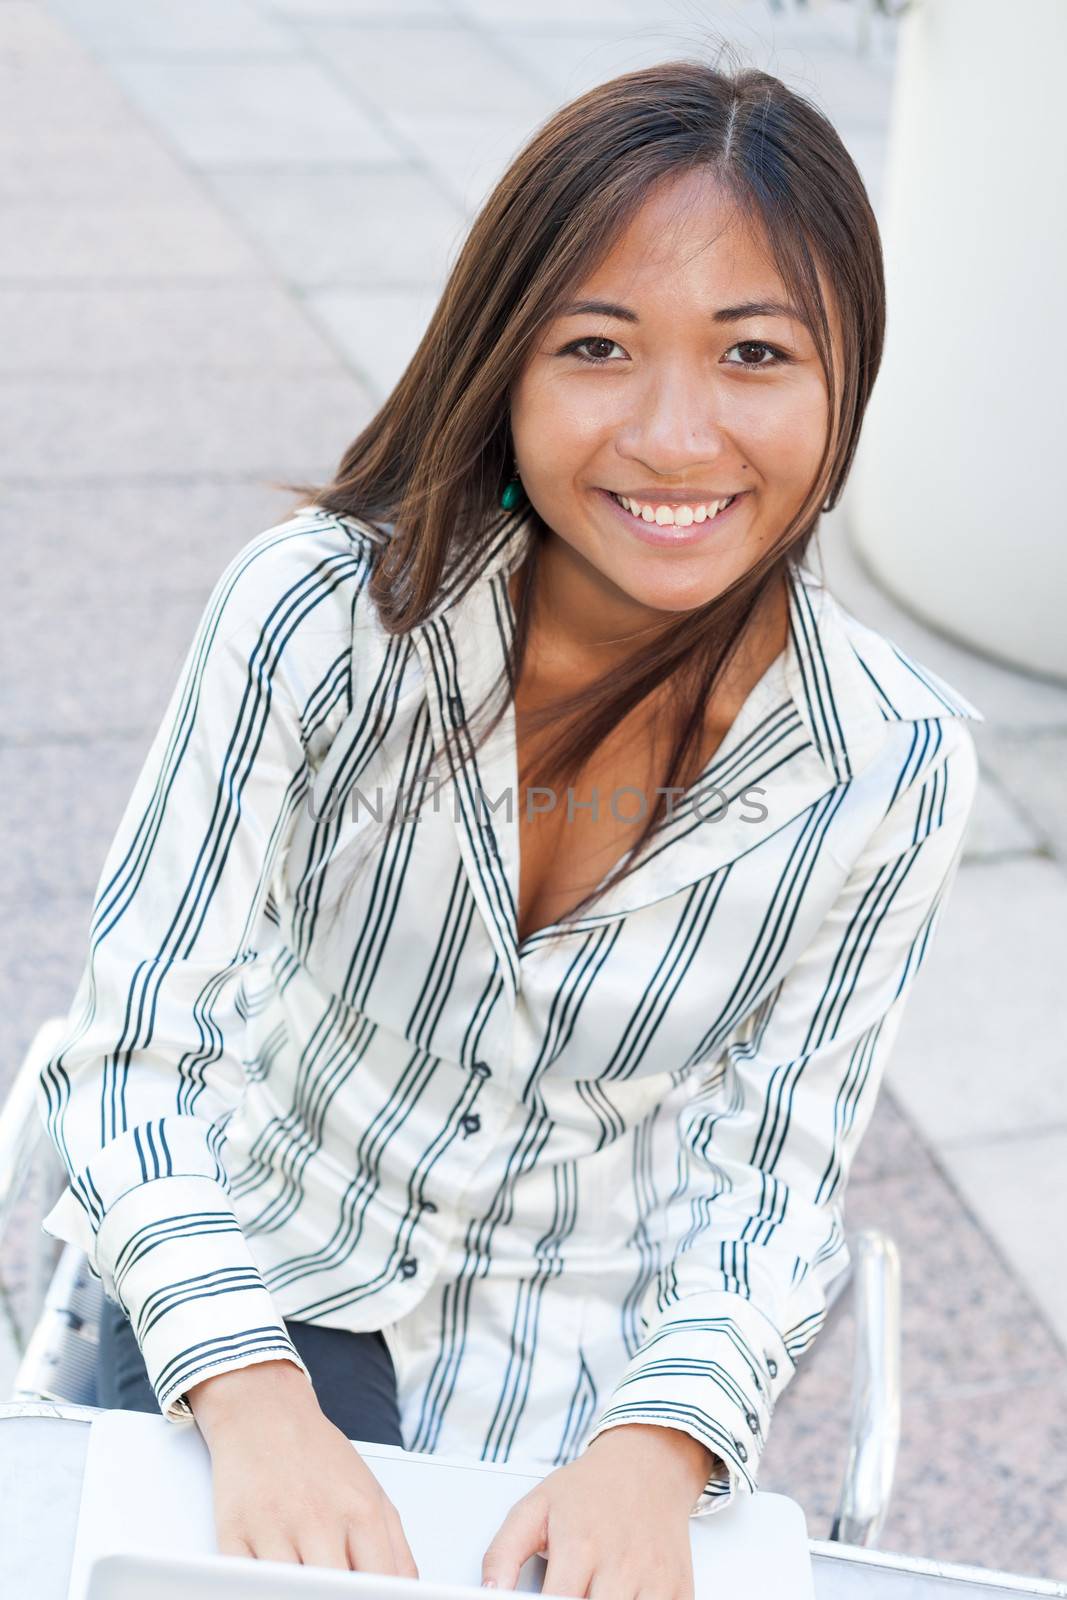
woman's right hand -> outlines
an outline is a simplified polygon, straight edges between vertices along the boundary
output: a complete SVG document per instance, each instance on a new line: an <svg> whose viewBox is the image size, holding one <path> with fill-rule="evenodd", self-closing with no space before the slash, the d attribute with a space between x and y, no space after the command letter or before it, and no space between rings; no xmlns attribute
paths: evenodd
<svg viewBox="0 0 1067 1600"><path fill-rule="evenodd" d="M294 1363L283 1358L232 1370L194 1384L185 1394L211 1455L217 1544L219 1553L285 1562L418 1578L419 1574L396 1510L351 1442L322 1412L310 1382Z"/></svg>

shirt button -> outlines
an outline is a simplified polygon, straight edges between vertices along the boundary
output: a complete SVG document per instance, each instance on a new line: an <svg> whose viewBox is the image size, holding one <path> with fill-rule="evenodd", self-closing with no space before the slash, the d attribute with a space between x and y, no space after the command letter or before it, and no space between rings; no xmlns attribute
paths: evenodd
<svg viewBox="0 0 1067 1600"><path fill-rule="evenodd" d="M486 1079L491 1076L491 1069L488 1063L484 1061L477 1061L473 1063L471 1071L481 1078Z"/></svg>
<svg viewBox="0 0 1067 1600"><path fill-rule="evenodd" d="M417 1271L418 1264L416 1258L412 1257L406 1257L400 1263L400 1269L403 1276L410 1279Z"/></svg>
<svg viewBox="0 0 1067 1600"><path fill-rule="evenodd" d="M753 1411L746 1413L746 1421L750 1429L754 1434L758 1432L758 1417Z"/></svg>
<svg viewBox="0 0 1067 1600"><path fill-rule="evenodd" d="M748 1455L747 1449L741 1441L734 1440L734 1447L739 1459L743 1462L747 1461Z"/></svg>
<svg viewBox="0 0 1067 1600"><path fill-rule="evenodd" d="M428 1212L435 1213L439 1210L437 1206L432 1200L424 1199L420 1201L421 1209Z"/></svg>
<svg viewBox="0 0 1067 1600"><path fill-rule="evenodd" d="M772 1378L776 1376L778 1371L778 1367L776 1361L770 1357L766 1357L768 1372Z"/></svg>
<svg viewBox="0 0 1067 1600"><path fill-rule="evenodd" d="M465 1136L476 1132L481 1128L481 1120L479 1114L474 1113L463 1116L461 1123Z"/></svg>

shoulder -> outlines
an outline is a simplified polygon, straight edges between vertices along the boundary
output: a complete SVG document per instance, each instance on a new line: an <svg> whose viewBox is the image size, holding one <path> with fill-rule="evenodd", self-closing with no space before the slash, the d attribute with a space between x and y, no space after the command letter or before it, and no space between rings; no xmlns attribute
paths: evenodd
<svg viewBox="0 0 1067 1600"><path fill-rule="evenodd" d="M986 719L981 710L946 678L902 647L887 634L860 620L831 596L843 632L866 680L875 703L887 720L911 721L929 718L941 718L982 723Z"/></svg>
<svg viewBox="0 0 1067 1600"><path fill-rule="evenodd" d="M811 574L804 572L806 594L811 603L820 652L818 665L830 688L819 704L831 703L828 715L839 717L853 762L852 776L846 780L840 818L845 839L842 847L848 859L875 841L901 848L937 832L943 839L964 831L976 798L980 772L973 727L986 720L981 709L944 676L883 631L859 619Z"/></svg>
<svg viewBox="0 0 1067 1600"><path fill-rule="evenodd" d="M210 716L270 714L297 727L309 751L327 745L353 701L353 647L360 605L373 565L376 541L371 528L311 504L250 538L236 552L218 577L207 600L187 658L179 695L190 689L198 706Z"/></svg>
<svg viewBox="0 0 1067 1600"><path fill-rule="evenodd" d="M309 625L314 633L333 628L351 631L355 596L365 588L373 563L375 540L366 525L327 512L315 506L307 506L247 540L218 576L206 608L206 617L215 617L225 639L244 630L276 629L285 634Z"/></svg>

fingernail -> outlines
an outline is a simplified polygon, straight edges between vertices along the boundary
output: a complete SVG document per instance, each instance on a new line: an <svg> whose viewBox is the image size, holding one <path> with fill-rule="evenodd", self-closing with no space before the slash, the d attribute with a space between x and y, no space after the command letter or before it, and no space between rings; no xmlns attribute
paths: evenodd
<svg viewBox="0 0 1067 1600"><path fill-rule="evenodd" d="M481 1587L494 1588L497 1586L496 1580L492 1578L483 1580Z"/></svg>

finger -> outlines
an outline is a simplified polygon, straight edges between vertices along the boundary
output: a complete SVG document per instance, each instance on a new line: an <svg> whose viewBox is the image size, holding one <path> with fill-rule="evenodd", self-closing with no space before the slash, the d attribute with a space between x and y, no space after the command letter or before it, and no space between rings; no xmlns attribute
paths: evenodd
<svg viewBox="0 0 1067 1600"><path fill-rule="evenodd" d="M393 1554L395 1571L397 1575L419 1579L420 1574L412 1552L404 1532L400 1517L393 1505L388 1503L386 1511L386 1526L390 1537Z"/></svg>
<svg viewBox="0 0 1067 1600"><path fill-rule="evenodd" d="M300 1564L300 1558L295 1546L291 1541L277 1535L269 1533L251 1540L252 1553L256 1559L267 1560L292 1564Z"/></svg>
<svg viewBox="0 0 1067 1600"><path fill-rule="evenodd" d="M217 1554L247 1558L253 1558L254 1554L251 1546L245 1538L235 1534L216 1536Z"/></svg>
<svg viewBox="0 0 1067 1600"><path fill-rule="evenodd" d="M588 1586L588 1600L629 1600L633 1590L632 1573L629 1582L625 1567L597 1567Z"/></svg>
<svg viewBox="0 0 1067 1600"><path fill-rule="evenodd" d="M251 1557L253 1553L251 1546L247 1539L234 1531L219 1529L216 1534L217 1554L231 1556Z"/></svg>
<svg viewBox="0 0 1067 1600"><path fill-rule="evenodd" d="M537 1491L532 1491L512 1507L483 1556L481 1579L483 1585L491 1581L499 1589L514 1589L520 1569L530 1555L547 1546L547 1504Z"/></svg>
<svg viewBox="0 0 1067 1600"><path fill-rule="evenodd" d="M345 1570L349 1570L348 1558L345 1540L342 1531L338 1530L328 1533L324 1531L307 1534L300 1539L299 1555L303 1565Z"/></svg>
<svg viewBox="0 0 1067 1600"><path fill-rule="evenodd" d="M550 1548L548 1563L541 1591L542 1595L550 1594L571 1597L575 1600L585 1600L594 1578L594 1564L571 1551L553 1556ZM622 1600L628 1595L629 1589L624 1585L617 1585L613 1593Z"/></svg>
<svg viewBox="0 0 1067 1600"><path fill-rule="evenodd" d="M347 1547L352 1570L376 1573L380 1575L394 1575L396 1570L392 1544L384 1519L375 1516L350 1526L347 1537Z"/></svg>

